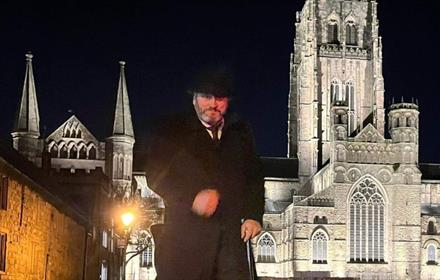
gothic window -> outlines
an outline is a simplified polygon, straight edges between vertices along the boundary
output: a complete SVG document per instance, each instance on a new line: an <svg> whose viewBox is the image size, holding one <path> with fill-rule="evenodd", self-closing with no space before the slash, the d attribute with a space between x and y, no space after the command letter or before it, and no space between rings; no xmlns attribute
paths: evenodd
<svg viewBox="0 0 440 280"><path fill-rule="evenodd" d="M96 148L93 146L92 146L89 151L89 155L88 158L91 159L96 159Z"/></svg>
<svg viewBox="0 0 440 280"><path fill-rule="evenodd" d="M436 259L436 246L433 244L429 244L427 248L427 264L437 264Z"/></svg>
<svg viewBox="0 0 440 280"><path fill-rule="evenodd" d="M74 144L70 149L69 154L69 158L72 159L76 159L77 157L77 148Z"/></svg>
<svg viewBox="0 0 440 280"><path fill-rule="evenodd" d="M60 158L67 158L68 156L68 151L66 145L65 145L61 148L60 153Z"/></svg>
<svg viewBox="0 0 440 280"><path fill-rule="evenodd" d="M0 175L1 180L0 184L0 210L7 210L8 196L9 181L8 177Z"/></svg>
<svg viewBox="0 0 440 280"><path fill-rule="evenodd" d="M312 244L313 248L312 253L313 253L312 260L313 258L313 263L327 263L327 244L328 239L327 234L322 230L320 229L316 231L315 232L312 237Z"/></svg>
<svg viewBox="0 0 440 280"><path fill-rule="evenodd" d="M355 24L351 21L349 21L346 26L346 45L357 45L357 29Z"/></svg>
<svg viewBox="0 0 440 280"><path fill-rule="evenodd" d="M435 221L429 221L427 229L427 234L432 234L430 235L436 234L436 228L434 222Z"/></svg>
<svg viewBox="0 0 440 280"><path fill-rule="evenodd" d="M122 155L119 155L117 165L118 163L117 168L117 178L122 179L123 177L124 164L124 160Z"/></svg>
<svg viewBox="0 0 440 280"><path fill-rule="evenodd" d="M72 138L76 138L76 131L73 129L72 129L70 137Z"/></svg>
<svg viewBox="0 0 440 280"><path fill-rule="evenodd" d="M82 137L82 133L80 129L78 129L77 133L76 137L77 135L77 138L81 138Z"/></svg>
<svg viewBox="0 0 440 280"><path fill-rule="evenodd" d="M149 246L142 252L141 257L140 267L152 267L153 251L153 250L152 246Z"/></svg>
<svg viewBox="0 0 440 280"><path fill-rule="evenodd" d="M331 96L333 103L334 104L344 101L345 98L344 97L342 93L342 90L339 81L335 80L334 79L331 83L330 92L331 90Z"/></svg>
<svg viewBox="0 0 440 280"><path fill-rule="evenodd" d="M270 235L266 233L261 237L258 243L258 262L268 263L275 262L275 243L273 239Z"/></svg>
<svg viewBox="0 0 440 280"><path fill-rule="evenodd" d="M6 251L7 241L7 237L6 233L0 232L0 272L5 272L6 260Z"/></svg>
<svg viewBox="0 0 440 280"><path fill-rule="evenodd" d="M350 261L355 262L384 262L384 233L385 223L384 219L385 211L385 204L383 195L377 185L371 179L367 178L357 185L350 199L350 247Z"/></svg>
<svg viewBox="0 0 440 280"><path fill-rule="evenodd" d="M83 145L80 150L79 153L79 158L82 159L86 159L87 157L87 151L86 146Z"/></svg>
<svg viewBox="0 0 440 280"><path fill-rule="evenodd" d="M336 20L330 20L327 26L327 42L330 43L335 44L339 43L338 34L338 24Z"/></svg>
<svg viewBox="0 0 440 280"><path fill-rule="evenodd" d="M64 137L70 138L70 130L68 129L66 129L64 135Z"/></svg>
<svg viewBox="0 0 440 280"><path fill-rule="evenodd" d="M347 82L346 82L345 86L346 100L348 100L349 109L350 111L354 111L355 109L355 98L354 89L354 85L353 81L349 81Z"/></svg>
<svg viewBox="0 0 440 280"><path fill-rule="evenodd" d="M50 157L53 158L57 158L58 156L58 149L56 144L55 144L51 147L50 152Z"/></svg>

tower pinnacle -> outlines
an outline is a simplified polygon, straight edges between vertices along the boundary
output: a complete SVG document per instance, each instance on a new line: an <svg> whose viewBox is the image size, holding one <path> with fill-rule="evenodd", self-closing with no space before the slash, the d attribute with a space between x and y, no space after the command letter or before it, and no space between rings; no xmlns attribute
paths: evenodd
<svg viewBox="0 0 440 280"><path fill-rule="evenodd" d="M40 137L39 124L39 115L34 78L32 65L32 61L33 55L30 53L26 53L26 69L23 87L21 100L17 112L13 132L19 132L26 133L35 137Z"/></svg>
<svg viewBox="0 0 440 280"><path fill-rule="evenodd" d="M125 75L125 69L126 61L119 61L120 67L120 74L117 95L116 105L114 119L113 132L113 136L125 136L129 137L134 138L134 134L133 129L130 109L129 102L127 85Z"/></svg>

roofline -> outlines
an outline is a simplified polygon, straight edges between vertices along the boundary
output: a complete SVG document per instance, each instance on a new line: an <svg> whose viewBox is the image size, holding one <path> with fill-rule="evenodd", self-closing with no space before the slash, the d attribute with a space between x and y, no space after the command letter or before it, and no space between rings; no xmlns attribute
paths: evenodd
<svg viewBox="0 0 440 280"><path fill-rule="evenodd" d="M17 174L21 176L22 180L24 180L26 185L34 190L50 203L57 209L72 218L80 224L86 226L86 232L89 225L90 227L90 223L89 219L80 212L71 206L65 201L45 188L40 184L23 172L14 166L1 156L0 155L0 160L4 165L6 170L9 169ZM20 181L20 177L15 180Z"/></svg>

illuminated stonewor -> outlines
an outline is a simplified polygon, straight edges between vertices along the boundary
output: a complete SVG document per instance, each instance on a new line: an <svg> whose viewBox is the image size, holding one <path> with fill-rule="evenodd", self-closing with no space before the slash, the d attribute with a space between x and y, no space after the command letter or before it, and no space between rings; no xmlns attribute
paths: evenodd
<svg viewBox="0 0 440 280"><path fill-rule="evenodd" d="M98 140L86 126L74 114L47 136L40 137L40 121L36 87L33 72L33 55L26 53L26 70L22 93L12 134L13 148L19 153L57 183L57 191L78 209L81 209L88 222L85 232L86 240L82 254L78 259L87 260L78 275L84 274L86 279L121 279L125 273L126 279L139 280L155 279L156 273L154 267L154 241L150 237L149 227L153 223L162 222L164 204L160 197L149 189L144 172L133 172L133 167L143 169L133 165L133 146L135 142L128 95L124 61L119 61L119 78L113 122L112 132L105 142ZM139 207L138 219L130 231L126 233L120 229L119 217L111 214L122 205L133 204L135 201ZM13 263L16 261L3 253L22 245L19 243L6 246L4 234L9 228L0 226L1 251L0 258L0 275L15 275L15 270L3 264ZM50 272L47 278L66 279L71 278L53 276ZM70 270L60 268L60 273L66 273ZM38 272L28 272L29 276L34 276ZM58 262L54 261L54 266L61 267ZM13 226L8 219L7 226ZM0 195L2 199L6 196Z"/></svg>
<svg viewBox="0 0 440 280"><path fill-rule="evenodd" d="M253 242L258 275L265 279L298 279L310 277L325 277L367 279L440 279L440 236L436 233L440 220L440 165L420 164L418 156L419 144L419 106L413 102L393 103L388 110L388 132L392 139L385 139L384 83L382 75L382 42L378 33L377 2L373 0L352 1L330 0L306 0L301 12L297 13L295 28L294 53L291 60L288 126L288 158L262 158L266 168L264 232Z"/></svg>

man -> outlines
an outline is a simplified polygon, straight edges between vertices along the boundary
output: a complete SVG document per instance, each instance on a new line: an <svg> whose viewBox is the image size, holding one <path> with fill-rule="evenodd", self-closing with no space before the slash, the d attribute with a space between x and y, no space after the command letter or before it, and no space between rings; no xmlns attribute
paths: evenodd
<svg viewBox="0 0 440 280"><path fill-rule="evenodd" d="M261 232L260 220L263 212L264 198L261 166L255 152L255 147L250 127L235 115L227 113L232 91L230 78L225 71L216 69L202 73L191 87L193 111L167 118L159 124L147 158L147 178L150 186L165 199L166 207L165 223L161 234L156 240L156 266L158 273L158 280L224 280L234 280L249 279L245 242Z"/></svg>

